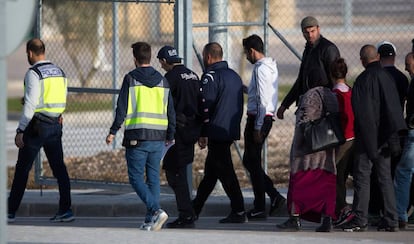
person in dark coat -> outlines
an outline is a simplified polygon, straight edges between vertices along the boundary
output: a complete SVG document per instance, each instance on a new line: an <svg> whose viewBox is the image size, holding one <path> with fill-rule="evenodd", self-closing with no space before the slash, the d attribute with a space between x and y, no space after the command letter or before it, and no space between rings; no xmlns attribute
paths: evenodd
<svg viewBox="0 0 414 244"><path fill-rule="evenodd" d="M203 121L201 133L198 143L201 149L208 147L208 151L204 171L204 176L199 185L195 199L193 201L193 206L196 216L200 214L205 202L219 179L223 188L230 200L231 207L231 211L229 215L218 222L223 223L243 223L247 221L244 205L244 200L232 161L230 147L234 140L240 140L240 126L243 110L243 92L242 81L239 75L233 70L229 68L227 62L223 60L223 51L221 46L215 42L206 44L203 50L203 59L206 70L201 79L202 83L201 87L202 101L202 115Z"/></svg>
<svg viewBox="0 0 414 244"><path fill-rule="evenodd" d="M365 70L357 78L353 87L351 100L355 118L354 131L355 129L355 158L353 170L354 184L354 191L353 212L355 216L351 221L343 225L342 229L347 232L367 230L368 218L368 209L370 194L370 176L372 172L372 167L375 166L377 170L377 178L384 205L384 210L383 217L377 226L377 230L394 231L398 231L398 219L396 207L394 190L391 177L390 166L390 158L393 141L389 140L392 134L406 132L406 127L399 102L397 91L390 75L381 66L379 59L379 55L374 45L364 45L361 49L360 54L360 58Z"/></svg>
<svg viewBox="0 0 414 244"><path fill-rule="evenodd" d="M397 89L399 99L402 110L402 113L404 110L404 105L406 100L408 88L409 83L407 77L395 66L396 50L395 46L390 42L384 41L376 45L377 49L380 56L380 62L382 67L390 74ZM375 174L371 174L371 195L369 207L370 224L374 226L378 224L378 219L383 208L383 204L381 200L381 194L379 190L378 183L376 179ZM391 173L393 179L395 170L395 169L401 157L401 154L404 142L403 138L400 139L397 133L392 136L392 140L396 142L392 144L397 147L392 151L396 152L391 156ZM376 170L374 166L373 171L374 173Z"/></svg>
<svg viewBox="0 0 414 244"><path fill-rule="evenodd" d="M340 57L340 52L336 45L324 37L320 33L320 28L318 20L314 17L308 16L301 20L301 27L303 35L306 41L305 49L302 56L302 60L299 71L299 74L293 86L283 100L277 111L277 116L280 120L284 118L284 113L294 102L299 103L299 98L311 88L309 81L311 73L315 70L320 70L321 74L320 73L322 85L332 88L332 80L330 76L330 66L336 59Z"/></svg>
<svg viewBox="0 0 414 244"><path fill-rule="evenodd" d="M169 186L172 188L175 194L178 213L178 218L174 221L166 224L166 228L194 228L194 219L195 215L192 207L191 196L187 174L188 165L192 164L194 157L194 145L198 139L201 127L201 123L198 112L199 94L200 85L198 76L194 72L183 65L176 49L170 46L164 46L159 51L157 57L163 69L168 72L165 75L170 85L170 89L173 99L174 106L176 113L176 124L175 143L167 152L163 160L163 166Z"/></svg>

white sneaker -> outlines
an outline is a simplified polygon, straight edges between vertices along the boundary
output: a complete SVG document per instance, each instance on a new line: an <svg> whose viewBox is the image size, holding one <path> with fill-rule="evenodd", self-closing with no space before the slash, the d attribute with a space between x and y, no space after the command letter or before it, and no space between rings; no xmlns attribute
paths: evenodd
<svg viewBox="0 0 414 244"><path fill-rule="evenodd" d="M160 230L165 222L167 221L168 217L167 213L161 209L158 209L154 214L152 218L152 223L151 231L156 231Z"/></svg>

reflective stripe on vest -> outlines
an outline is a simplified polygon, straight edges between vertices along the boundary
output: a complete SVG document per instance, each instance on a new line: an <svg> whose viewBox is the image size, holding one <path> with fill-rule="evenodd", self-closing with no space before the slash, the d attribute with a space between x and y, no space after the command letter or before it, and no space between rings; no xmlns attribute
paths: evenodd
<svg viewBox="0 0 414 244"><path fill-rule="evenodd" d="M157 86L152 88L145 86L138 82L138 85L129 88L128 107L125 123L125 130L138 129L143 129L166 130L168 125L168 119L167 112L169 88L164 88L162 82Z"/></svg>
<svg viewBox="0 0 414 244"><path fill-rule="evenodd" d="M44 64L40 64L31 68L33 70L39 75L40 79L39 83L40 85L40 93L37 106L36 107L35 112L39 112L48 116L57 117L63 113L65 109L66 104L67 88L67 80L62 70L58 67L50 63L46 63Z"/></svg>

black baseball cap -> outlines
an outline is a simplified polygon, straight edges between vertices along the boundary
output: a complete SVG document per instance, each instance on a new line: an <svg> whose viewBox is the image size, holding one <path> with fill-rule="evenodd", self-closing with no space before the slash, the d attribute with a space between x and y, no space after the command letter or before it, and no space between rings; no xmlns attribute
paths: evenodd
<svg viewBox="0 0 414 244"><path fill-rule="evenodd" d="M384 41L379 44L377 50L381 58L382 57L386 57L395 56L396 54L395 46L390 42Z"/></svg>
<svg viewBox="0 0 414 244"><path fill-rule="evenodd" d="M168 62L174 63L178 63L181 62L182 58L178 56L178 52L177 51L174 47L170 46L165 46L161 48L158 53L157 56L158 59L164 59Z"/></svg>

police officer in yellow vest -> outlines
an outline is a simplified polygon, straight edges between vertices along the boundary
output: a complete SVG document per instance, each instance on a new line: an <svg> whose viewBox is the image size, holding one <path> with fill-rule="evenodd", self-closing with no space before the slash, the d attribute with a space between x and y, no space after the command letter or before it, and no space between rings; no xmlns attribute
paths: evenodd
<svg viewBox="0 0 414 244"><path fill-rule="evenodd" d="M137 42L132 45L135 64L136 68L125 75L118 98L115 118L110 130L109 134L106 139L106 143L110 144L125 120L125 128L123 144L126 148L126 157L129 180L131 185L138 195L146 205L147 211L144 222L139 229L153 232L160 229L169 216L160 207L159 199L160 193L160 163L163 153L164 147L173 143L175 130L175 111L171 94L167 80L156 70L150 65L151 55L151 47L148 43L142 42Z"/></svg>
<svg viewBox="0 0 414 244"><path fill-rule="evenodd" d="M61 114L65 111L67 90L67 79L62 69L45 59L45 46L42 40L35 38L28 41L26 47L26 51L29 64L32 65L26 73L24 80L25 91L24 93L23 110L16 133L15 143L19 150L15 173L8 201L8 222L13 222L22 199L33 162L42 147L48 159L50 167L58 181L60 195L59 208L55 216L50 219L53 222L69 222L75 220L71 208L70 181L63 158L62 141L62 123Z"/></svg>

